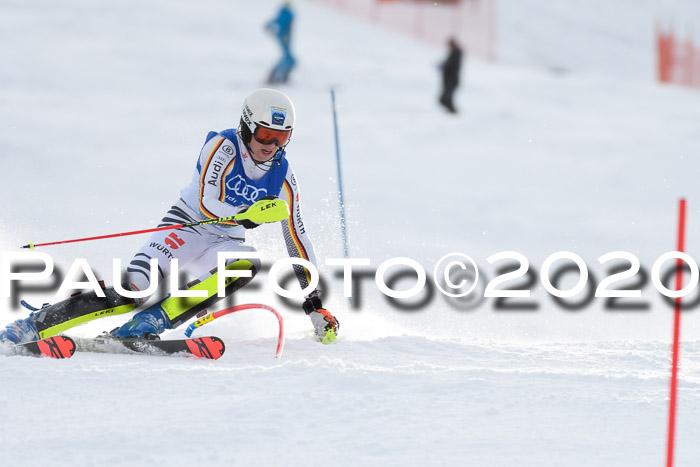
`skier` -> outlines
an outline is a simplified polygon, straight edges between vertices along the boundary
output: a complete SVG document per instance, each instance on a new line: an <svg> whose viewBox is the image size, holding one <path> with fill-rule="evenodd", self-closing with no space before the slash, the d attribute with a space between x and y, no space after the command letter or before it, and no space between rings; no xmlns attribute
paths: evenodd
<svg viewBox="0 0 700 467"><path fill-rule="evenodd" d="M268 84L287 83L290 72L294 68L296 61L291 52L290 46L292 26L294 20L294 16L289 2L285 2L282 6L276 18L270 21L266 24L265 29L276 37L282 49L283 56L271 71L268 78Z"/></svg>
<svg viewBox="0 0 700 467"><path fill-rule="evenodd" d="M459 84L459 79L462 57L462 51L453 37L448 40L449 55L440 66L442 77L442 91L438 102L447 109L451 113L457 113L453 100L454 93Z"/></svg>
<svg viewBox="0 0 700 467"><path fill-rule="evenodd" d="M281 226L289 255L316 263L314 251L303 222L299 200L299 185L285 151L295 126L295 110L291 101L284 93L271 89L258 89L246 97L238 129L210 132L200 153L191 183L181 190L180 197L163 218L160 226L183 224L235 215L244 212L267 199L277 197L287 202L291 212ZM255 252L255 248L245 243L245 231L260 226L249 220L239 222L231 221L194 226L175 230L155 232L135 255L126 270L124 291L148 291L151 284L151 274L158 274L161 280L171 273L171 259L177 259L180 267L199 279L188 284L188 290L206 291L203 298L168 296L135 315L127 323L111 332L115 338L135 338L158 339L160 334L185 322L220 299L218 292L217 256L219 252L240 253ZM33 341L56 335L70 328L97 318L130 312L147 301L148 297L134 299L123 296L112 287L104 287L105 297L98 297L95 292L82 293L61 302L38 309L26 306L33 310L28 318L17 320L0 333L0 340L16 343ZM315 289L304 301L302 307L310 318L318 341L327 342L335 340L339 326L335 317L323 307L319 291ZM250 271L250 277L225 277L225 294L229 295L247 284L261 267L258 259L233 258L227 261L225 268L230 271ZM294 265L295 274L302 288L307 287L311 279L309 271L300 265ZM158 271L150 271L151 258L158 258Z"/></svg>

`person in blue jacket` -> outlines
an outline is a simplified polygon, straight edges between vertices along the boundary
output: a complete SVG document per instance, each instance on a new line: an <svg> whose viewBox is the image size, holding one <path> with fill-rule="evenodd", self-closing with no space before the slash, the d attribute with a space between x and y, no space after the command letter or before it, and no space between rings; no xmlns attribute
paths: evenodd
<svg viewBox="0 0 700 467"><path fill-rule="evenodd" d="M265 29L276 37L282 49L283 54L281 59L272 70L268 78L268 84L286 83L292 70L297 62L291 52L290 48L292 28L294 16L289 2L285 2L282 6L276 18L267 23Z"/></svg>

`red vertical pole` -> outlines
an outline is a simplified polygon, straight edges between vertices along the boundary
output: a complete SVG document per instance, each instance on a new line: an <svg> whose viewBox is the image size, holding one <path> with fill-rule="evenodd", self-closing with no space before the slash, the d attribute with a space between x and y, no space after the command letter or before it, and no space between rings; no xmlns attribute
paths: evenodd
<svg viewBox="0 0 700 467"><path fill-rule="evenodd" d="M692 72L691 68L692 58L692 45L691 38L687 38L683 41L684 40L679 41L679 45L682 51L682 59L680 64L681 74L681 83L687 86L692 86Z"/></svg>
<svg viewBox="0 0 700 467"><path fill-rule="evenodd" d="M670 386L669 418L667 448L667 467L672 467L673 463L677 398L677 383L680 342L681 297L675 298L674 321L672 357L672 366ZM684 252L685 230L686 203L685 199L681 199L679 208L678 243L677 251ZM677 259L676 282L676 290L681 290L682 287L683 269L682 259Z"/></svg>
<svg viewBox="0 0 700 467"><path fill-rule="evenodd" d="M451 24L452 32L452 36L457 38L457 39L462 45L466 45L466 40L462 33L461 26L461 21L462 7L463 3L459 2L453 5L449 6L452 13L452 26Z"/></svg>
<svg viewBox="0 0 700 467"><path fill-rule="evenodd" d="M694 86L695 84L694 74L695 68L695 62L694 64L695 57L694 36L692 28L688 30L687 49L687 57L686 61L688 78L688 86Z"/></svg>
<svg viewBox="0 0 700 467"><path fill-rule="evenodd" d="M498 39L497 30L498 18L496 17L498 9L496 4L497 0L493 0L488 2L489 14L489 36L490 48L489 57L491 61L495 62L498 58L498 45L497 43Z"/></svg>
<svg viewBox="0 0 700 467"><path fill-rule="evenodd" d="M671 82L672 52L673 54L673 36L672 32L668 33L664 32L658 24L656 28L658 78L659 82L666 83Z"/></svg>
<svg viewBox="0 0 700 467"><path fill-rule="evenodd" d="M695 80L695 85L700 88L700 48L696 48L695 53L696 51L695 62L696 66L694 74Z"/></svg>
<svg viewBox="0 0 700 467"><path fill-rule="evenodd" d="M422 20L423 12L420 8L420 3L413 3L411 6L413 11L414 17L414 26L413 35L415 39L422 39Z"/></svg>

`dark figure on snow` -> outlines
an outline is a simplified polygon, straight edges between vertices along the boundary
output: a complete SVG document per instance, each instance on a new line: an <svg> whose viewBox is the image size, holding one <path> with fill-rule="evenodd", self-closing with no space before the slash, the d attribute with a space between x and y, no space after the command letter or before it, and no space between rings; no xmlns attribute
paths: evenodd
<svg viewBox="0 0 700 467"><path fill-rule="evenodd" d="M450 38L448 43L449 49L449 53L447 58L440 66L442 73L442 80L443 88L439 102L451 113L457 112L454 106L453 99L454 93L459 84L459 78L462 56L462 51L453 38Z"/></svg>
<svg viewBox="0 0 700 467"><path fill-rule="evenodd" d="M265 29L276 37L282 49L283 55L281 59L272 70L268 78L268 84L286 83L289 79L289 75L295 65L296 61L292 55L290 47L292 26L294 20L294 16L289 2L285 2L279 12L276 18L267 23Z"/></svg>

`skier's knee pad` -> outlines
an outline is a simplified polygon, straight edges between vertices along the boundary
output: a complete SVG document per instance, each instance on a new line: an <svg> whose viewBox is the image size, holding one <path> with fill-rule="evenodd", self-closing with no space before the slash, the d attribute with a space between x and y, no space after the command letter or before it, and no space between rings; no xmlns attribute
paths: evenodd
<svg viewBox="0 0 700 467"><path fill-rule="evenodd" d="M260 263L258 259L250 260L239 260L229 263L225 268L228 272L223 279L224 290L222 296L219 296L219 287L218 287L220 271L215 269L210 276L203 280L191 283L187 291L205 291L205 297L169 297L162 301L160 306L169 319L172 328L176 327L225 297L233 293L250 282L260 268ZM242 277L233 273L237 271L251 271L250 277Z"/></svg>
<svg viewBox="0 0 700 467"><path fill-rule="evenodd" d="M37 311L35 322L40 338L51 337L71 328L99 318L132 312L135 306L134 299L121 296L111 286L103 289L105 297L98 297L95 292L84 292L57 303L45 307Z"/></svg>

